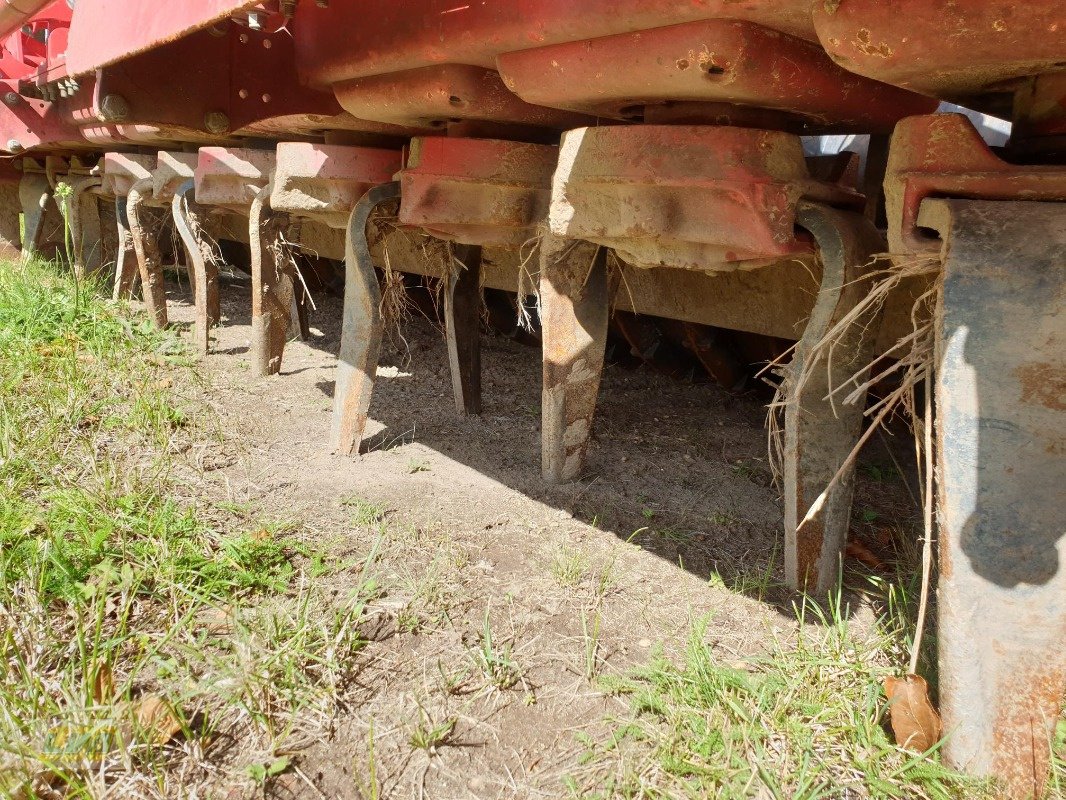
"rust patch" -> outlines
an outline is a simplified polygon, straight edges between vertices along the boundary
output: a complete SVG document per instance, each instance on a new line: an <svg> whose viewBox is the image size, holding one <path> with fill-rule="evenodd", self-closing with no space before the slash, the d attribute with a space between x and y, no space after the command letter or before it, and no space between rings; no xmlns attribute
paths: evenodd
<svg viewBox="0 0 1066 800"><path fill-rule="evenodd" d="M1033 653L1027 664L1019 664L997 688L994 733L994 746L992 750L992 773L1004 783L1006 796L1019 798L1042 797L1049 772L1051 728L1057 718L1066 684L1066 673L1058 647L1051 645L1054 649L1045 653Z"/></svg>
<svg viewBox="0 0 1066 800"><path fill-rule="evenodd" d="M893 52L886 42L881 42L876 45L872 45L871 33L869 29L861 28L857 34L857 38L852 41L853 46L865 55L881 57L886 59L892 56Z"/></svg>
<svg viewBox="0 0 1066 800"><path fill-rule="evenodd" d="M1013 372L1021 384L1021 401L1028 404L1039 404L1056 411L1066 410L1066 369L1046 362L1032 362L1019 366Z"/></svg>
<svg viewBox="0 0 1066 800"><path fill-rule="evenodd" d="M677 69L682 71L686 70L690 67L690 63L686 58L682 58L677 60L676 65Z"/></svg>

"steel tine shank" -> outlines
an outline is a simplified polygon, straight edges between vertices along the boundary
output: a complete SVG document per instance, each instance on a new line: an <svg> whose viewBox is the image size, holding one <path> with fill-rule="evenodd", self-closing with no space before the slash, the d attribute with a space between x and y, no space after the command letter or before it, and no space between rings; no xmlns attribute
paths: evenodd
<svg viewBox="0 0 1066 800"><path fill-rule="evenodd" d="M583 241L566 241L546 232L541 239L541 275L540 284L543 339L542 440L542 469L545 480L555 483L576 479L583 471L603 368L609 317L606 248Z"/></svg>
<svg viewBox="0 0 1066 800"><path fill-rule="evenodd" d="M145 201L153 195L153 185L151 177L136 181L130 189L127 198L126 209L130 234L140 273L144 303L157 327L162 328L166 327L168 320L162 261L158 245L159 230L148 230L145 208Z"/></svg>
<svg viewBox="0 0 1066 800"><path fill-rule="evenodd" d="M220 317L218 286L218 269L211 256L208 244L201 233L205 215L193 199L194 181L190 179L184 182L175 193L171 205L173 220L193 269L196 315L193 335L194 345L198 353L205 354L209 351L209 328L218 322Z"/></svg>
<svg viewBox="0 0 1066 800"><path fill-rule="evenodd" d="M293 308L296 302L296 289L293 265L279 262L278 245L282 227L288 216L272 211L269 199L274 186L272 181L257 192L249 212L249 237L251 253L252 283L252 345L254 369L257 376L276 374L280 371L284 350L291 328L298 328L298 321L293 321Z"/></svg>
<svg viewBox="0 0 1066 800"><path fill-rule="evenodd" d="M832 359L824 346L827 334L852 311L866 295L874 265L872 255L885 247L873 224L860 215L811 203L801 203L797 212L798 224L814 235L823 267L820 292L786 375L782 393L785 403L784 481L785 487L785 571L789 586L821 596L836 584L850 521L854 482L854 460L848 461L859 440L865 406L865 395L853 404L844 405L830 394L862 371L873 359L879 308L861 313L832 344Z"/></svg>
<svg viewBox="0 0 1066 800"><path fill-rule="evenodd" d="M378 363L382 336L381 294L365 231L372 213L380 204L400 198L400 183L390 182L369 190L354 207L349 220L346 238L346 277L341 341L335 388L331 440L332 450L343 455L357 455L365 426Z"/></svg>

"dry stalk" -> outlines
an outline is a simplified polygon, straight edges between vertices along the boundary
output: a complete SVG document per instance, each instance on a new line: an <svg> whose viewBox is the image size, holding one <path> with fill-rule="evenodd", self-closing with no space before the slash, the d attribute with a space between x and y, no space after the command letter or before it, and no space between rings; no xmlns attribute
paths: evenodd
<svg viewBox="0 0 1066 800"><path fill-rule="evenodd" d="M318 310L305 278L296 258L297 251L304 250L316 256L317 252L300 243L298 231L290 238L290 233L295 226L291 225L281 228L268 246L278 275L285 274L289 269L295 275L303 294L312 310ZM299 301L298 294L295 300ZM294 293L297 291L294 285Z"/></svg>
<svg viewBox="0 0 1066 800"><path fill-rule="evenodd" d="M541 310L541 301L539 289L540 270L538 264L535 274L530 270L529 265L539 253L541 238L547 229L546 225L538 226L536 234L524 242L519 250L520 261L519 265L516 303L518 328L532 333L533 323L530 308L527 304L527 298L534 297L534 305L539 319Z"/></svg>
<svg viewBox="0 0 1066 800"><path fill-rule="evenodd" d="M206 263L214 265L220 269L226 266L221 248L216 239L209 233L201 221L201 215L190 208L188 198L183 198L183 214ZM182 242L181 237L175 236L177 242Z"/></svg>
<svg viewBox="0 0 1066 800"><path fill-rule="evenodd" d="M394 203L384 205L380 213L376 213L369 219L376 232L376 236L381 243L383 276L379 309L384 333L403 354L404 363L409 363L411 357L410 346L402 332L403 323L410 319L414 310L414 306L407 292L402 272L395 268L392 263L392 255L389 245L389 234L401 230L398 225L398 206Z"/></svg>
<svg viewBox="0 0 1066 800"><path fill-rule="evenodd" d="M876 430L880 432L887 420L900 413L909 420L915 439L921 480L923 517L922 581L916 629L907 669L912 675L917 667L928 602L932 555L933 518L932 379L935 363L935 334L933 320L942 289L939 258L932 256L919 256L878 273L866 298L827 333L815 347L808 364L819 364L823 357L830 363L833 348L858 318L883 306L888 297L904 279L926 275L934 277L929 288L916 299L911 308L911 330L840 386L831 387L827 399L843 394L842 404L864 403L868 390L891 375L899 381L896 387L865 410L864 415L870 419L866 429L824 490L801 522L800 527L817 513L829 491L856 460L862 448ZM783 453L782 433L778 414L795 396L796 389L803 386L810 374L792 375L786 370L769 412L770 459L776 476ZM924 384L924 410L919 414L916 405L916 386ZM872 367L886 357L896 359L893 364L875 373Z"/></svg>
<svg viewBox="0 0 1066 800"><path fill-rule="evenodd" d="M616 306L616 298L619 290L624 289L629 299L630 307L636 313L636 303L631 289L625 277L624 269L625 265L613 250L608 250L608 260L607 264L608 272L609 302L608 300L609 310L612 316Z"/></svg>
<svg viewBox="0 0 1066 800"><path fill-rule="evenodd" d="M924 447L919 448L919 453L924 455L924 474L922 503L923 512L922 580L917 621L909 659L908 674L916 674L928 603L932 556L933 516L933 455L932 432L932 382L927 371L925 379L924 404L924 413L922 422ZM919 455L919 467L923 459ZM919 476L923 472L920 467Z"/></svg>
<svg viewBox="0 0 1066 800"><path fill-rule="evenodd" d="M823 492L823 498L854 462L865 443L889 419L901 412L915 424L919 424L915 409L915 387L931 373L934 358L933 313L940 290L940 281L938 276L926 291L914 301L911 311L911 331L839 385L831 387L825 399L847 405L863 402L872 387L890 377L896 377L898 384L892 391L869 406L864 414L871 422ZM806 384L815 369L823 369L823 362L831 368L834 349L860 318L877 318L876 313L904 280L925 275L936 275L940 262L938 256L916 256L905 261L899 261L872 276L872 284L866 297L828 331L821 341L815 344L802 372L794 375L783 363L791 349L765 368L762 373L771 370L782 376L768 413L768 450L775 479L779 476L784 447L780 414ZM893 363L875 373L873 368L885 359L894 359ZM816 513L821 504L817 500L808 514ZM863 334L874 336L876 331L863 330ZM887 259L885 255L877 255L874 260Z"/></svg>

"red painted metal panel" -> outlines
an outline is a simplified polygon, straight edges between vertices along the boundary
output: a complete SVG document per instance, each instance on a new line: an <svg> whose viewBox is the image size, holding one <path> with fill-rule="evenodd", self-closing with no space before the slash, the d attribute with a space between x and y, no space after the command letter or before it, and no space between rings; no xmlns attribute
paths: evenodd
<svg viewBox="0 0 1066 800"><path fill-rule="evenodd" d="M339 101L354 117L402 126L437 128L450 122L485 121L539 126L561 130L588 124L591 120L580 115L526 103L506 88L495 71L458 64L443 64L409 71L358 79L336 85L334 90Z"/></svg>
<svg viewBox="0 0 1066 800"><path fill-rule="evenodd" d="M102 191L107 194L123 197L127 195L130 189L137 181L150 178L157 164L158 156L146 154L106 153L102 163Z"/></svg>
<svg viewBox="0 0 1066 800"><path fill-rule="evenodd" d="M65 0L56 0L45 6L29 20L7 36L0 36L3 40L0 56L0 76L9 79L31 79L40 71L47 71L49 64L62 56L66 49L67 33L71 17L71 11Z"/></svg>
<svg viewBox="0 0 1066 800"><path fill-rule="evenodd" d="M1019 166L1003 161L993 153L967 118L957 114L941 114L908 118L900 122L893 135L885 183L890 248L893 253L938 252L943 244L939 239L922 235L918 221L922 201L931 197L946 197L989 200L1066 201L1066 166L1045 165Z"/></svg>
<svg viewBox="0 0 1066 800"><path fill-rule="evenodd" d="M284 211L320 220L338 229L345 227L352 209L365 192L377 185L389 182L402 165L402 156L399 150L377 148L289 142L281 142L277 146L273 188L270 203L274 211Z"/></svg>
<svg viewBox="0 0 1066 800"><path fill-rule="evenodd" d="M74 10L67 53L68 70L70 74L81 74L164 44L206 27L218 20L257 4L257 0L197 0L134 2L127 0L79 0ZM175 64L175 69L180 71L181 65Z"/></svg>
<svg viewBox="0 0 1066 800"><path fill-rule="evenodd" d="M830 56L845 68L882 81L950 99L980 93L1008 79L1066 68L1066 4L1056 0L1021 2L1012 0L848 0L814 4L814 20L820 40Z"/></svg>
<svg viewBox="0 0 1066 800"><path fill-rule="evenodd" d="M197 166L194 173L196 202L209 206L218 206L247 214L257 192L266 185L274 168L276 153L272 150L262 150L243 148L204 147L199 150Z"/></svg>
<svg viewBox="0 0 1066 800"><path fill-rule="evenodd" d="M421 227L437 237L474 245L518 247L536 236L536 227L547 216L551 179L559 148L552 146L483 139L433 137L413 139L407 165L399 176L402 192L399 220L401 224Z"/></svg>
<svg viewBox="0 0 1066 800"><path fill-rule="evenodd" d="M678 102L728 104L759 107L800 114L813 131L839 127L862 131L889 131L901 116L932 112L937 104L933 100L847 72L831 61L819 46L758 25L727 20L707 20L505 54L497 60L505 84L529 103L627 119L633 110L642 115L642 106ZM721 109L714 108L708 121L714 121Z"/></svg>
<svg viewBox="0 0 1066 800"><path fill-rule="evenodd" d="M101 144L130 142L162 144L181 141L204 144L221 143L234 132L273 120L276 135L297 135L341 114L341 107L332 93L311 90L298 84L294 66L292 41L287 32L257 31L225 20L212 31L203 30L96 71L95 75L79 78L81 88L71 97L61 99L58 105L85 130L85 136ZM123 109L120 115L108 113L105 107L108 97ZM381 125L367 124L371 132L380 132ZM343 120L343 127L358 127L353 121Z"/></svg>
<svg viewBox="0 0 1066 800"><path fill-rule="evenodd" d="M590 241L614 248L627 263L644 267L666 267L710 271L755 267L786 256L812 252L812 244L796 234L796 207L802 198L839 206L861 208L862 197L842 186L812 180L806 168L799 137L779 132L728 127L643 125L588 128L569 131L563 135L558 166L554 174L549 224L553 233L564 238Z"/></svg>
<svg viewBox="0 0 1066 800"><path fill-rule="evenodd" d="M81 130L49 102L20 96L10 104L0 103L0 152L19 153L39 146L65 149L88 147ZM0 84L5 95L10 94L10 86Z"/></svg>
<svg viewBox="0 0 1066 800"><path fill-rule="evenodd" d="M494 68L496 54L559 43L598 37L696 20L717 18L749 21L814 41L809 0L581 0L492 0L483 3L460 0L361 0L357 2L333 2L323 9L310 2L301 4L294 27L300 64L306 76L318 84L332 82L448 62Z"/></svg>

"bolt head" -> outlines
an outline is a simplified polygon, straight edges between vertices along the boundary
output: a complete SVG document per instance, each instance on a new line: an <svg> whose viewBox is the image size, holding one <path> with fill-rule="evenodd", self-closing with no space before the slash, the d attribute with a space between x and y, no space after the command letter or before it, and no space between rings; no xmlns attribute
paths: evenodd
<svg viewBox="0 0 1066 800"><path fill-rule="evenodd" d="M225 113L218 111L213 111L206 114L204 120L205 127L211 134L222 134L227 132L230 127L230 122L229 118Z"/></svg>
<svg viewBox="0 0 1066 800"><path fill-rule="evenodd" d="M14 139L8 140L6 149L11 152L18 152L24 149L22 145L18 140Z"/></svg>
<svg viewBox="0 0 1066 800"><path fill-rule="evenodd" d="M119 122L129 117L130 113L130 107L128 101L120 95L116 94L108 94L102 98L97 116L104 122Z"/></svg>
<svg viewBox="0 0 1066 800"><path fill-rule="evenodd" d="M6 105L13 107L19 104L21 97L18 93L12 91L5 94L3 100Z"/></svg>

